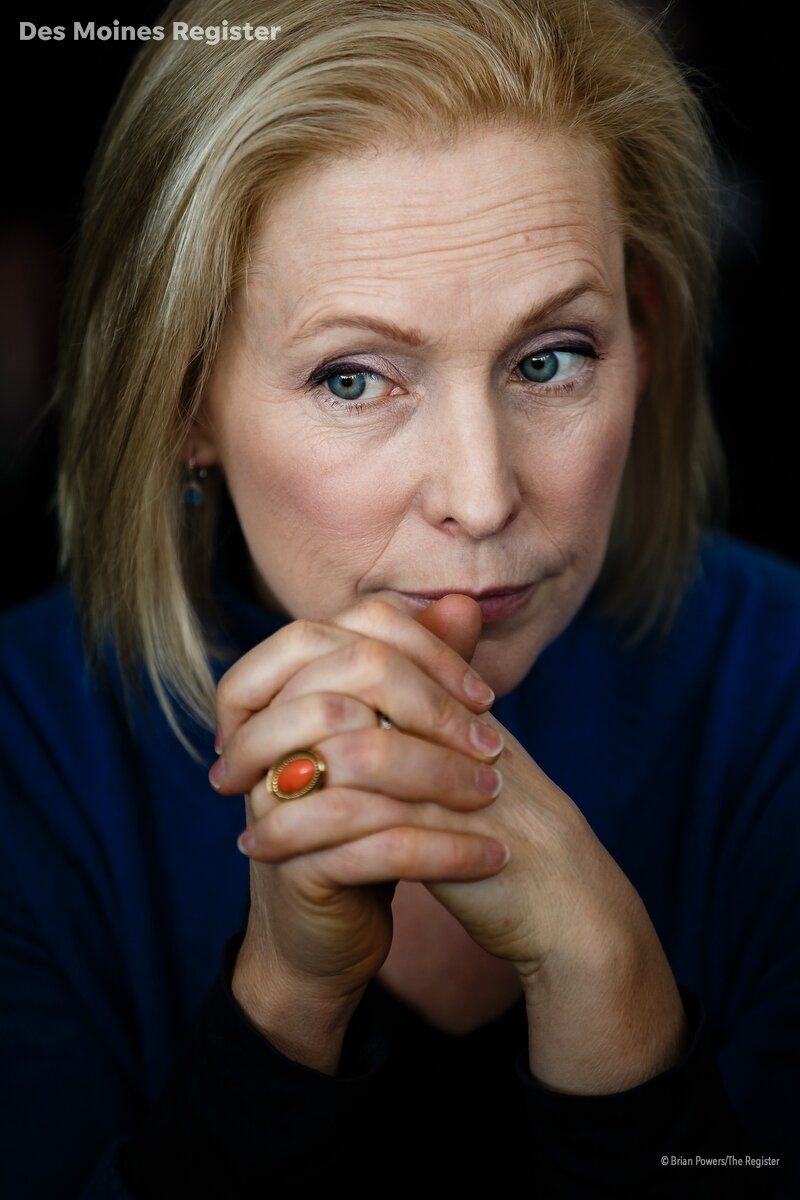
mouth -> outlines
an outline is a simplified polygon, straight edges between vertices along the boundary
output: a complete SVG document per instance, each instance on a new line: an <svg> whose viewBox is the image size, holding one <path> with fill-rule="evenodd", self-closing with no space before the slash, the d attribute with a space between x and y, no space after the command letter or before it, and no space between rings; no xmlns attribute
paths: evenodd
<svg viewBox="0 0 800 1200"><path fill-rule="evenodd" d="M479 604L485 624L498 622L521 608L528 600L537 586L535 582L518 587L500 587L479 591L454 587L427 593L418 593L395 592L419 610L424 609L445 595L457 594L470 596Z"/></svg>

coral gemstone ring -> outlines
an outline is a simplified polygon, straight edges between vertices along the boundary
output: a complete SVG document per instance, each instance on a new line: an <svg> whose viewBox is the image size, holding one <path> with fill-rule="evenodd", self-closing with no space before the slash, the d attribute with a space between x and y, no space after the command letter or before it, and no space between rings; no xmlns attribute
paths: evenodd
<svg viewBox="0 0 800 1200"><path fill-rule="evenodd" d="M321 754L314 750L301 750L286 756L269 769L266 781L268 789L275 798L282 801L299 798L323 787L326 768L326 764Z"/></svg>

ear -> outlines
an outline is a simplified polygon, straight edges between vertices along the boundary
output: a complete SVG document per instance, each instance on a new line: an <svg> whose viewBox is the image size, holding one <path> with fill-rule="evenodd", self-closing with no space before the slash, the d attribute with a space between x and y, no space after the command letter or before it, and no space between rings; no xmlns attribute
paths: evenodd
<svg viewBox="0 0 800 1200"><path fill-rule="evenodd" d="M645 392L651 375L653 354L653 332L659 319L661 308L661 299L656 270L649 260L638 257L629 267L627 279L628 304L637 364L636 401L638 407Z"/></svg>
<svg viewBox="0 0 800 1200"><path fill-rule="evenodd" d="M200 414L193 420L191 428L184 441L180 456L182 463L187 464L193 457L195 466L200 467L207 467L215 465L220 462L216 439L213 431Z"/></svg>

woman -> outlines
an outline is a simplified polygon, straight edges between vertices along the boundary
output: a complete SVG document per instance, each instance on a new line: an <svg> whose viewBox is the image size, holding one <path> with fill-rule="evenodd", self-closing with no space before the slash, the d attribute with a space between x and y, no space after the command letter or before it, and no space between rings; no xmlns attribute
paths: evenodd
<svg viewBox="0 0 800 1200"><path fill-rule="evenodd" d="M699 107L655 31L611 0L333 0L241 8L198 0L171 6L159 24L279 26L275 40L154 41L136 58L93 165L66 316L56 401L64 417L58 496L67 578L62 588L2 618L5 809L3 939L10 1109L3 1133L10 1196L237 1195L302 1183L353 1196L382 1181L524 1196L790 1195L791 1082L798 1055L796 803L800 786L800 572L704 526L722 471L701 372L714 270L713 157Z"/></svg>

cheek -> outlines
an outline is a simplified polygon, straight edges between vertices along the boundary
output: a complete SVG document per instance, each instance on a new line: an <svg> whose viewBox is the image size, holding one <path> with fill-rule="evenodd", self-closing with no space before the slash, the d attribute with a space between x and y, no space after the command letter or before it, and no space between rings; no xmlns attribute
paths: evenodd
<svg viewBox="0 0 800 1200"><path fill-rule="evenodd" d="M629 447L632 428L632 415L626 412L601 419L590 418L569 430L559 440L559 446L548 456L548 468L538 470L533 461L530 483L535 511L540 514L548 529L565 546L589 548L590 543L600 545L609 529Z"/></svg>
<svg viewBox="0 0 800 1200"><path fill-rule="evenodd" d="M270 542L301 536L305 545L312 541L323 556L327 546L332 557L346 541L350 552L360 544L373 543L396 518L404 500L387 485L386 470L364 446L351 444L344 454L340 436L303 431L303 435L269 424L269 428L262 424L241 427L225 446L228 484L243 527L259 541L259 530L268 529Z"/></svg>
<svg viewBox="0 0 800 1200"><path fill-rule="evenodd" d="M632 427L632 419L625 419L609 423L593 440L587 456L585 500L590 504L596 503L599 509L612 507L616 497L629 450Z"/></svg>

